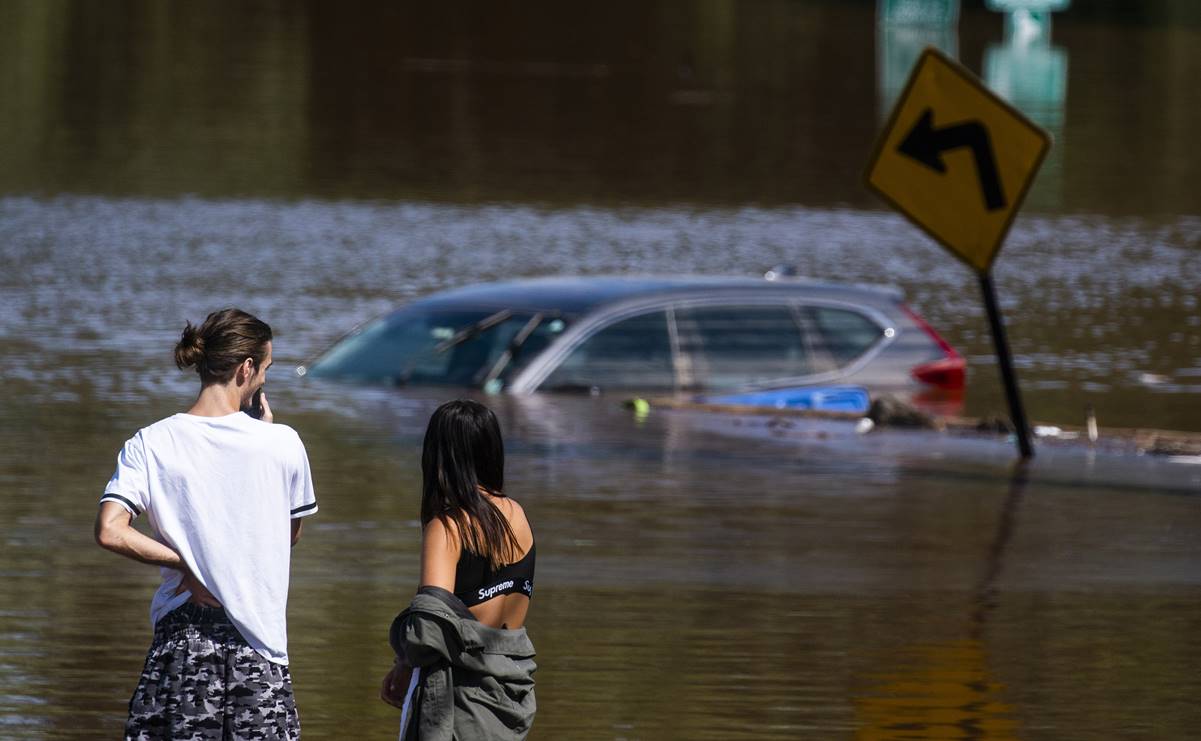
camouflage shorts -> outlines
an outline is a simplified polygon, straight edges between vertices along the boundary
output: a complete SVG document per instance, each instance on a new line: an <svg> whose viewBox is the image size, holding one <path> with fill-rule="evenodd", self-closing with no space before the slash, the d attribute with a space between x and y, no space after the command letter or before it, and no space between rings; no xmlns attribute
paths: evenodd
<svg viewBox="0 0 1201 741"><path fill-rule="evenodd" d="M131 699L125 738L129 741L148 741L162 739L226 739L283 740L300 739L300 728L288 668L268 661L247 644L222 610L185 604L159 620L140 680Z"/></svg>

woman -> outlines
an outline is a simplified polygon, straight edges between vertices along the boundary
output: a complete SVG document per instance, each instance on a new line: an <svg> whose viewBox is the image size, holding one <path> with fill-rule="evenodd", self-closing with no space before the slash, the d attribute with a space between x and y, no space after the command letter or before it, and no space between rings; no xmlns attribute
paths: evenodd
<svg viewBox="0 0 1201 741"><path fill-rule="evenodd" d="M533 590L535 551L532 529L521 506L504 494L504 457L502 437L495 415L481 403L461 400L445 403L432 414L425 437L422 458L423 485L421 515L423 534L420 587L411 605L394 620L390 638L398 659L382 684L381 699L402 709L401 738L522 739L528 733L535 709L533 685L534 650L523 628Z"/></svg>

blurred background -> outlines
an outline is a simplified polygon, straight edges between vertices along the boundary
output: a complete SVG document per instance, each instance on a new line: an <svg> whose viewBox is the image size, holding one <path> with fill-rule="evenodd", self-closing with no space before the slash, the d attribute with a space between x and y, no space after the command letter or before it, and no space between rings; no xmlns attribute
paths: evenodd
<svg viewBox="0 0 1201 741"><path fill-rule="evenodd" d="M116 737L151 634L145 615L155 575L93 546L90 520L120 444L140 427L189 404L196 380L169 364L182 324L230 304L263 316L276 330L273 406L308 444L322 510L296 551L290 616L296 689L307 738L390 738L396 719L374 696L390 661L385 629L416 583L419 439L438 394L343 388L299 379L291 371L359 322L433 290L511 276L665 273L755 276L781 262L817 279L892 284L969 360L967 413L1007 413L975 277L861 185L872 144L923 47L941 47L1053 134L1054 143L994 268L1028 414L1036 422L1081 424L1091 404L1101 425L1201 431L1201 155L1201 5L1191 0L794 0L568 3L214 2L0 0L0 572L0 737L26 739ZM542 656L535 738L1185 738L1197 724L1201 553L1198 466L1066 452L1041 455L1027 487L1009 485L1010 448L727 425L681 413L634 420L611 400L494 398L508 434L512 493L528 507L540 542L539 587L529 624Z"/></svg>

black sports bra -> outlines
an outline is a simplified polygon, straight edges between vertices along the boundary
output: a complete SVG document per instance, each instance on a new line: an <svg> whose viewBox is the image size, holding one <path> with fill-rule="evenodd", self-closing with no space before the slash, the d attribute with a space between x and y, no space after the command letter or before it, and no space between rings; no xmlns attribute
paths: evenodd
<svg viewBox="0 0 1201 741"><path fill-rule="evenodd" d="M487 559L464 548L457 563L454 594L458 597L469 607L480 604L497 596L507 594L520 593L532 598L535 564L536 544L532 544L526 555L519 560L493 571L490 567Z"/></svg>

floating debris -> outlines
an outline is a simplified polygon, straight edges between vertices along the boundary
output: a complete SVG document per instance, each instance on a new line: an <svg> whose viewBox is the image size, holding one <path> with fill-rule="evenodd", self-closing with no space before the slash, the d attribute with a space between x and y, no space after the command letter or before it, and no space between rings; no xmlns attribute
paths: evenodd
<svg viewBox="0 0 1201 741"><path fill-rule="evenodd" d="M884 396L873 400L867 416L874 424L884 426L929 429L941 429L943 425L933 416L904 403L890 396Z"/></svg>
<svg viewBox="0 0 1201 741"><path fill-rule="evenodd" d="M624 405L633 411L635 419L640 422L645 420L649 415L651 408L650 402L642 398L635 398L626 401Z"/></svg>
<svg viewBox="0 0 1201 741"><path fill-rule="evenodd" d="M957 435L1013 435L1013 428L1008 419L995 415L980 418L938 417L919 410L892 397L881 397L873 401L867 417L854 413L799 409L782 409L756 405L698 402L694 398L665 397L661 398L625 400L624 407L637 410L639 401L645 404L646 413L655 408L733 415L736 426L756 417L770 417L765 426L778 435L786 434L819 437L817 433L807 429L799 420L843 421L860 437L884 428L921 429ZM1165 430L1108 428L1104 444L1107 450L1161 456L1175 462L1195 464L1201 463L1201 433ZM1043 445L1069 445L1086 439L1090 445L1100 445L1095 412L1090 404L1087 410L1086 424L1082 427L1042 424L1033 426L1033 432Z"/></svg>
<svg viewBox="0 0 1201 741"><path fill-rule="evenodd" d="M1006 418L996 415L988 415L979 419L974 426L975 431L983 433L991 433L1003 435L1009 435L1013 434L1013 427L1010 422Z"/></svg>

